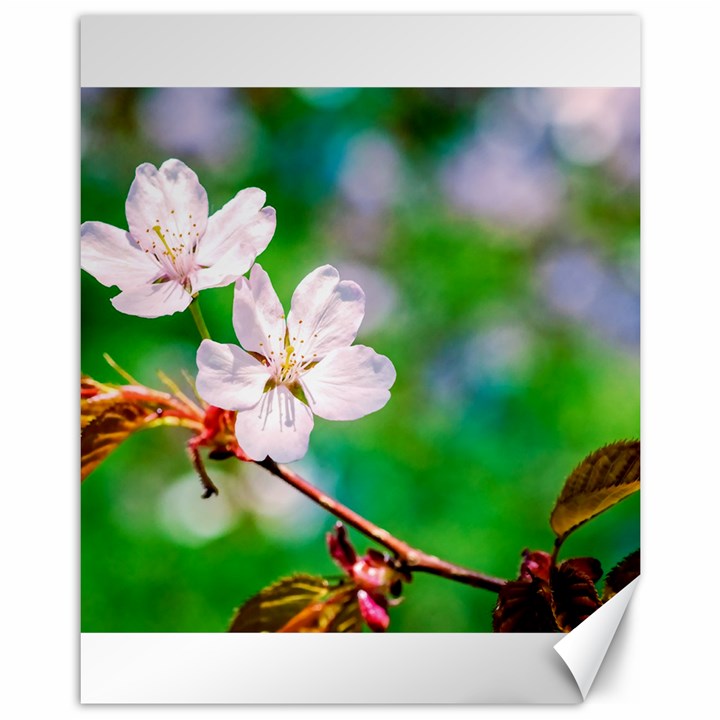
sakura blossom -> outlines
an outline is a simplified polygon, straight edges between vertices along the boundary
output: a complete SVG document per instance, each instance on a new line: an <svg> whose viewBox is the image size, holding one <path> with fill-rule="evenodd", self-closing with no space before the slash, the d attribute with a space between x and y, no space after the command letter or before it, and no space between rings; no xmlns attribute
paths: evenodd
<svg viewBox="0 0 720 720"><path fill-rule="evenodd" d="M266 194L258 188L248 188L241 191L212 216L208 217L208 197L196 174L180 160L170 158L158 168L148 162L138 167L125 206L129 231L101 222L84 222L81 227L81 267L106 286L116 286L122 291L110 301L119 312L149 318L166 315L185 310L200 290L228 285L248 271L257 256L265 250L273 235L276 224L275 209L265 206Z"/></svg>
<svg viewBox="0 0 720 720"><path fill-rule="evenodd" d="M293 295L287 319L266 271L258 263L252 267L249 280L243 277L236 283L233 310L234 328L241 346L203 340L197 354L197 391L210 404L237 413L235 427L236 437L244 452L253 460L263 460L268 456L278 462L293 462L306 454L315 415L328 420L355 420L380 409L388 402L396 374L392 361L363 345L352 345L364 316L365 295L355 282L340 279L338 271L330 265L319 267L302 280Z"/></svg>

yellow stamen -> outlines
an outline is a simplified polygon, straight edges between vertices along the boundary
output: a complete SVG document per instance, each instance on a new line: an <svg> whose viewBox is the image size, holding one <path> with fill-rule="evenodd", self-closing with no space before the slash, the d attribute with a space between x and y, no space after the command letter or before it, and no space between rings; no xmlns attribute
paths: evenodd
<svg viewBox="0 0 720 720"><path fill-rule="evenodd" d="M111 357L108 353L103 353L103 357L110 366L127 381L132 385L141 385L136 379L116 363Z"/></svg>
<svg viewBox="0 0 720 720"><path fill-rule="evenodd" d="M161 227L158 225L152 227L152 229L159 237L164 245L171 260L174 262L175 256L172 250L168 244L164 236L161 231Z"/></svg>

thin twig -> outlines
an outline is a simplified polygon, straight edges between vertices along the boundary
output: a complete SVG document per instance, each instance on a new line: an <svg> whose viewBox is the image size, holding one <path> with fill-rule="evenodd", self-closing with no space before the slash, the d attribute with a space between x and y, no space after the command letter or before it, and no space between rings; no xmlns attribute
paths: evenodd
<svg viewBox="0 0 720 720"><path fill-rule="evenodd" d="M412 547L330 497L285 466L279 465L268 457L258 464L296 489L344 522L391 551L397 558L403 567L410 571L424 572L440 576L454 581L495 592L499 591L505 584L505 580L480 573L445 561Z"/></svg>
<svg viewBox="0 0 720 720"><path fill-rule="evenodd" d="M199 448L191 442L188 446L188 453L194 467L200 478L204 491L202 497L206 499L219 493L218 489L209 476L206 471L199 452Z"/></svg>

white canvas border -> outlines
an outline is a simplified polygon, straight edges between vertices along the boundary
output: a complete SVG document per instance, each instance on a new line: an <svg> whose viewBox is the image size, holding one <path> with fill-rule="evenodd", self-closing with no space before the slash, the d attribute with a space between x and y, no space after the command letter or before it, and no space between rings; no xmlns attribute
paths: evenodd
<svg viewBox="0 0 720 720"><path fill-rule="evenodd" d="M168 87L172 86L271 87L638 87L641 74L641 18L626 15L246 15L91 15L81 18L81 85L85 87Z"/></svg>
<svg viewBox="0 0 720 720"><path fill-rule="evenodd" d="M81 640L81 702L91 704L374 704L577 703L582 698L569 669L553 648L561 635L544 633L530 634L321 634L124 634L84 633Z"/></svg>

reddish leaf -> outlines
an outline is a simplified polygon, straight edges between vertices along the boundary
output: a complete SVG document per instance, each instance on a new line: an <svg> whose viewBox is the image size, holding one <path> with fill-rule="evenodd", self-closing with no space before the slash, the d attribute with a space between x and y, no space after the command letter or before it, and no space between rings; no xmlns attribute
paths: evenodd
<svg viewBox="0 0 720 720"><path fill-rule="evenodd" d="M283 579L266 588L246 602L237 612L229 628L229 632L359 632L363 626L354 586L347 583L333 584L325 578L303 574L297 574Z"/></svg>
<svg viewBox="0 0 720 720"><path fill-rule="evenodd" d="M556 632L558 628L552 611L550 590L547 584L542 579L534 578L530 581L524 580L510 581L503 586L499 592L496 606L493 613L493 631L498 632Z"/></svg>
<svg viewBox="0 0 720 720"><path fill-rule="evenodd" d="M81 374L81 398L84 399L93 397L97 395L108 391L109 387L98 382L89 376Z"/></svg>
<svg viewBox="0 0 720 720"><path fill-rule="evenodd" d="M121 397L117 389L110 386L104 386L98 383L88 376L81 376L81 430L99 417L107 410L120 401Z"/></svg>
<svg viewBox="0 0 720 720"><path fill-rule="evenodd" d="M603 596L603 601L607 601L640 575L640 550L637 550L626 557L607 574L605 581Z"/></svg>
<svg viewBox="0 0 720 720"><path fill-rule="evenodd" d="M340 605L339 611L335 615L324 632L336 632L340 633L353 632L361 632L363 629L363 620L357 600L354 593L345 596L345 600Z"/></svg>
<svg viewBox="0 0 720 720"><path fill-rule="evenodd" d="M558 627L564 632L568 632L576 627L598 608L601 604L594 584L590 576L586 574L585 569L594 572L595 568L588 561L592 558L582 558L580 563L575 564L571 560L551 570L552 605Z"/></svg>
<svg viewBox="0 0 720 720"><path fill-rule="evenodd" d="M189 405L179 398L141 386L129 385L118 386L101 384L84 374L81 378L81 476L83 480L122 442L139 429L164 425L182 425L195 429L201 423L196 414L202 411Z"/></svg>
<svg viewBox="0 0 720 720"><path fill-rule="evenodd" d="M572 568L576 572L585 576L592 582L595 583L602 577L603 572L601 564L596 558L590 557L580 557L566 560L560 566Z"/></svg>
<svg viewBox="0 0 720 720"><path fill-rule="evenodd" d="M89 420L85 406L82 411L83 425L81 433L81 476L83 480L122 442L131 434L145 425L148 420L157 417L155 411L136 403L123 402L116 400L108 405L97 403L94 409L99 409L100 413Z"/></svg>

